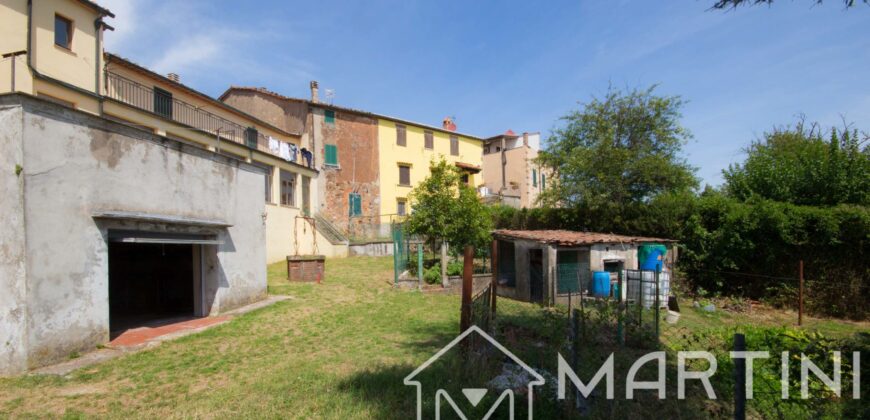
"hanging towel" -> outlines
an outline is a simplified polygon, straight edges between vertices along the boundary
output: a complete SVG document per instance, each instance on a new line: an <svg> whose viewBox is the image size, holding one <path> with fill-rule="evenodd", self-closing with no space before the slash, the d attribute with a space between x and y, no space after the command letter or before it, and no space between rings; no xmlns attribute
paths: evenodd
<svg viewBox="0 0 870 420"><path fill-rule="evenodd" d="M280 144L280 148L279 155L282 159L289 161L291 161L291 156L289 144L285 142L281 142Z"/></svg>
<svg viewBox="0 0 870 420"><path fill-rule="evenodd" d="M268 145L270 152L276 155L280 155L280 144L278 140L273 138L274 137L269 136L268 139Z"/></svg>

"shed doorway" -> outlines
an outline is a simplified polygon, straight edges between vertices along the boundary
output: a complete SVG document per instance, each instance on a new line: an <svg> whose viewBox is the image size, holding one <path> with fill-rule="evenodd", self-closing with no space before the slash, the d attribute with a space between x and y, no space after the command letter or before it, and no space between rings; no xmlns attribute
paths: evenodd
<svg viewBox="0 0 870 420"><path fill-rule="evenodd" d="M530 297L530 301L533 302L543 303L544 288L543 279L543 250L539 249L529 249L529 275Z"/></svg>
<svg viewBox="0 0 870 420"><path fill-rule="evenodd" d="M156 326L198 316L201 311L201 284L200 269L201 245L178 243L143 243L116 241L109 241L109 317L110 335L112 339L129 329L147 326Z"/></svg>

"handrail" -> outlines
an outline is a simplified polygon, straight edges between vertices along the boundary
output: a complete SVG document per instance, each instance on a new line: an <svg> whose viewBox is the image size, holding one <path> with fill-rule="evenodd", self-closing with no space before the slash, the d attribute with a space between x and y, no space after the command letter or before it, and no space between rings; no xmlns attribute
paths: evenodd
<svg viewBox="0 0 870 420"><path fill-rule="evenodd" d="M253 127L246 127L191 104L161 92L156 92L155 89L115 73L108 72L106 78L106 97L113 99L139 109L220 138L220 139L244 145L260 151L276 155L269 147L269 138L258 131Z"/></svg>

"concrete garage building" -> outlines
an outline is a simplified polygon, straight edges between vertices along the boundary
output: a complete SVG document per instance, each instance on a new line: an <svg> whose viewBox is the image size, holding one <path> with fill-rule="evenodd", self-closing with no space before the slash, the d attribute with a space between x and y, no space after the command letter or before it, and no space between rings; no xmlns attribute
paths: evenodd
<svg viewBox="0 0 870 420"><path fill-rule="evenodd" d="M567 304L569 283L577 281L578 272L580 288L588 291L592 271L605 271L617 273L638 268L638 247L643 244L665 244L670 248L664 263L666 269L672 268L676 257L675 241L667 239L588 232L581 232L562 230L497 230L492 234L498 245L498 294L519 300L540 303L546 305Z"/></svg>
<svg viewBox="0 0 870 420"><path fill-rule="evenodd" d="M5 226L0 232L0 374L13 374L68 358L71 353L89 350L110 340L114 333L160 318L210 316L266 297L263 168L28 95L8 94L0 96L0 214Z"/></svg>

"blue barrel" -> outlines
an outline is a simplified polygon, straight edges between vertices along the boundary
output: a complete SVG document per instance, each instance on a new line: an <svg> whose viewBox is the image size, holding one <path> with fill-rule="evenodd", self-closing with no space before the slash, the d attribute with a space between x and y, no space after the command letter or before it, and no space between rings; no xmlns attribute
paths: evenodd
<svg viewBox="0 0 870 420"><path fill-rule="evenodd" d="M610 293L610 273L605 271L593 271L593 277L592 294L597 297L608 297Z"/></svg>

